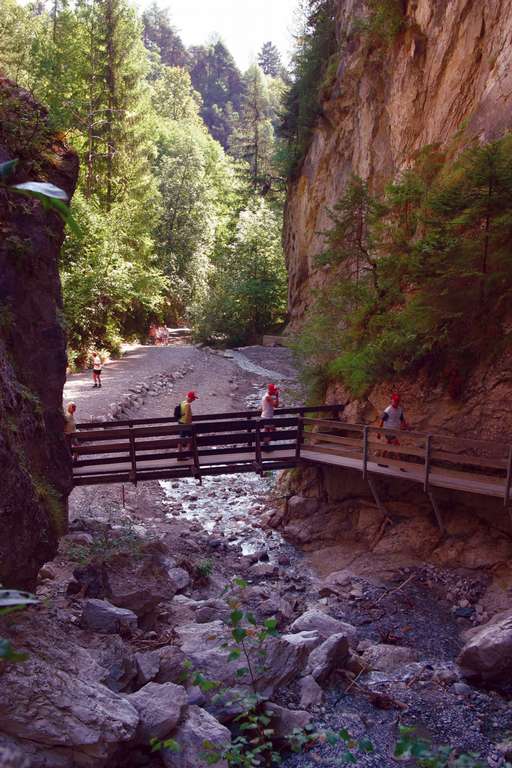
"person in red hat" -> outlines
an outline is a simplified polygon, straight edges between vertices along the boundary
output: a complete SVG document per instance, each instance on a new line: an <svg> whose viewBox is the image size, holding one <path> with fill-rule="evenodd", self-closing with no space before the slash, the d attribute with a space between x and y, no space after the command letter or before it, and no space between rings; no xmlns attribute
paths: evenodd
<svg viewBox="0 0 512 768"><path fill-rule="evenodd" d="M379 428L387 427L387 428L395 430L402 429L400 430L408 429L408 425L406 421L399 394L395 393L391 397L391 404L383 411ZM386 440L389 445L400 445L398 438L395 434L385 434ZM376 436L380 439L380 433Z"/></svg>
<svg viewBox="0 0 512 768"><path fill-rule="evenodd" d="M189 427L192 423L193 417L191 403L198 399L198 394L194 391L189 391L187 394L186 399L181 402L180 406L181 412L181 416L179 419L179 424L185 427ZM180 432L181 438L186 438L186 440L181 440L178 445L178 450L179 454L191 450L192 446L189 429L185 429ZM185 457L178 455L178 461L186 459Z"/></svg>
<svg viewBox="0 0 512 768"><path fill-rule="evenodd" d="M261 419L272 419L274 416L274 412L275 408L279 407L279 390L275 384L268 384L267 392L262 399L262 404ZM265 435L263 441L263 450L271 450L270 442L272 433L275 431L275 427L269 425L264 426Z"/></svg>

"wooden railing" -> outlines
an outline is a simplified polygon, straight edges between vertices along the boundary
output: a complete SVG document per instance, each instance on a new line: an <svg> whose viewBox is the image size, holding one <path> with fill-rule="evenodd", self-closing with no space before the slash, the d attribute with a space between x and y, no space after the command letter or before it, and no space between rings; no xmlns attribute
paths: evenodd
<svg viewBox="0 0 512 768"><path fill-rule="evenodd" d="M369 473L393 474L418 481L420 477L426 493L433 485L503 497L506 506L509 502L512 482L512 444L481 440L475 440L421 432L385 429L364 425L354 425L334 420L302 418L300 456L304 457L313 453L320 457L325 456L325 463L334 463L329 457L344 459L347 466L353 465L360 468L365 479ZM388 442L388 437L398 443Z"/></svg>
<svg viewBox="0 0 512 768"><path fill-rule="evenodd" d="M305 462L333 465L361 471L374 491L372 478L378 474L418 482L431 497L436 486L502 498L507 507L510 501L512 486L512 444L460 438L414 431L382 430L371 426L345 423L339 420L343 405L277 409L273 420L261 419L257 410L195 416L192 426L186 428L170 418L138 420L79 425L79 431L70 437L75 485L82 485L180 477L210 475L289 468Z"/></svg>
<svg viewBox="0 0 512 768"><path fill-rule="evenodd" d="M79 431L70 437L75 485L133 481L192 475L199 478L204 474L219 474L238 471L256 471L261 473L267 469L280 469L296 465L297 428L301 415L317 413L335 415L342 410L341 405L276 409L274 419L261 419L257 411L249 411L195 416L193 424L189 427L177 424L175 419L155 419L124 422L79 425Z"/></svg>

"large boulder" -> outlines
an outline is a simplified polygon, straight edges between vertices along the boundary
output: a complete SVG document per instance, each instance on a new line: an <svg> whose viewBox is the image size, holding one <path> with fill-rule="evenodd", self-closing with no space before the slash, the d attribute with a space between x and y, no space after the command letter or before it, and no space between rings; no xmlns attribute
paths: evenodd
<svg viewBox="0 0 512 768"><path fill-rule="evenodd" d="M333 671L337 668L343 667L349 656L349 643L345 634L335 634L330 637L314 650L310 655L306 672L312 676L318 684L325 684Z"/></svg>
<svg viewBox="0 0 512 768"><path fill-rule="evenodd" d="M388 672L392 672L401 667L417 660L417 656L413 649L406 647L383 644L374 644L362 653L362 658L364 663L369 670Z"/></svg>
<svg viewBox="0 0 512 768"><path fill-rule="evenodd" d="M512 683L512 610L498 616L477 630L463 648L457 660L465 677L505 685Z"/></svg>
<svg viewBox="0 0 512 768"><path fill-rule="evenodd" d="M164 739L174 730L180 720L188 699L186 691L183 687L169 683L161 684L149 683L138 691L125 697L134 706L140 717L137 733L137 739L140 744L148 744L151 738Z"/></svg>
<svg viewBox="0 0 512 768"><path fill-rule="evenodd" d="M159 603L171 601L178 589L178 584L170 574L170 569L166 566L165 559L158 555L152 555L143 559L139 564L135 565L133 560L123 556L112 562L109 568L110 600L114 605L131 610L140 618L152 613Z"/></svg>
<svg viewBox="0 0 512 768"><path fill-rule="evenodd" d="M203 709L197 706L189 706L185 719L172 736L179 746L179 751L163 750L160 755L166 768L204 768L207 764L204 756L207 751L221 755L231 742L231 736L230 731L219 723L216 719ZM222 759L215 763L217 768L228 768L227 761Z"/></svg>
<svg viewBox="0 0 512 768"><path fill-rule="evenodd" d="M190 660L196 669L200 671L209 679L218 680L227 686L238 687L246 683L246 679L237 677L236 671L247 664L238 661L228 661L228 649L221 647L224 642L232 643L229 632L221 620L205 624L187 624L176 629L183 654ZM256 690L265 697L270 698L275 689L291 680L304 668L309 652L308 646L301 644L296 644L282 637L268 638L266 646L267 653L263 667L256 650L251 651L256 671Z"/></svg>
<svg viewBox="0 0 512 768"><path fill-rule="evenodd" d="M135 735L139 722L138 712L130 702L93 679L94 667L78 669L73 673L60 667L50 648L41 659L32 652L23 665L15 665L3 671L0 689L0 720L2 731L9 736L15 737L23 752L31 755L31 766L53 765L65 768L98 768L109 765L111 757L121 744L131 741ZM37 757L39 753L44 754L55 749L55 762L44 762Z"/></svg>
<svg viewBox="0 0 512 768"><path fill-rule="evenodd" d="M292 632L315 631L324 639L334 634L345 634L347 637L351 646L356 648L358 641L358 636L356 628L351 624L332 617L318 609L314 608L307 611L295 620L291 626Z"/></svg>
<svg viewBox="0 0 512 768"><path fill-rule="evenodd" d="M124 634L128 635L137 629L137 615L130 610L117 607L105 600L93 599L84 601L81 623L84 628L97 632L116 634Z"/></svg>

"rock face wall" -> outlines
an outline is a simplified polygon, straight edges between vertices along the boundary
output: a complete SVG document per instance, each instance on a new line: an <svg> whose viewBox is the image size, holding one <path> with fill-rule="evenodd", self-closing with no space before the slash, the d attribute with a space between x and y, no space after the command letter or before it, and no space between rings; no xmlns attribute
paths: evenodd
<svg viewBox="0 0 512 768"><path fill-rule="evenodd" d="M0 584L13 587L31 587L41 564L52 557L56 550L58 535L66 526L66 499L71 487L71 471L69 454L63 435L62 394L66 370L66 349L61 310L62 303L58 269L58 257L63 238L63 224L55 213L45 212L38 201L14 195L5 189L0 189L0 456L1 478L0 509ZM44 111L9 81L0 77L0 162L19 158L16 174L8 180L13 183L28 181L50 181L72 194L78 174L78 159L64 144L50 135Z"/></svg>
<svg viewBox="0 0 512 768"><path fill-rule="evenodd" d="M404 0L406 22L404 30L389 46L368 46L360 35L352 34L355 19L365 13L363 0L338 0L340 42L340 60L335 81L322 107L311 145L297 179L290 186L286 213L285 246L290 277L289 304L292 326L300 320L312 299L313 288L328 280L328 273L315 268L314 258L323 248L322 232L330 228L326 210L338 201L352 172L368 179L372 188L377 189L410 163L415 153L426 145L437 143L446 146L463 126L468 141L475 137L487 141L498 137L512 127L512 0Z"/></svg>
<svg viewBox="0 0 512 768"><path fill-rule="evenodd" d="M370 45L360 34L354 33L354 21L365 13L363 0L339 0L338 35L340 41L340 58L335 80L324 102L313 138L297 179L290 184L285 219L285 247L289 272L289 309L292 329L298 326L312 302L315 290L333 279L328 267L317 268L314 258L326 247L322 233L331 227L327 212L340 198L352 172L368 179L371 187L377 191L400 171L410 166L416 153L425 146L462 147L473 140L488 141L496 139L512 128L512 0L404 0L404 29L393 42ZM417 429L502 440L512 436L512 413L507 403L512 389L512 352L508 351L492 369L486 362L476 366L462 392L452 395L458 384L450 380L450 372L433 388L426 375L392 383L403 394L410 423ZM347 419L371 424L389 402L390 382L372 390L364 402L352 402L342 386L331 385L326 401L348 403Z"/></svg>

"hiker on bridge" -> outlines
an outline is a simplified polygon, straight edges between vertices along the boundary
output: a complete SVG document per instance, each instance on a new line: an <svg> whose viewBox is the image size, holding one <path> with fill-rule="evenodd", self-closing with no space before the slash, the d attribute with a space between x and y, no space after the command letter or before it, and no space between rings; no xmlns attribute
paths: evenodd
<svg viewBox="0 0 512 768"><path fill-rule="evenodd" d="M261 419L272 419L274 416L274 412L275 408L279 407L279 390L275 384L268 384L267 392L262 399L262 404ZM270 443L272 434L275 430L275 427L271 425L266 425L264 428L264 433L262 450L272 450Z"/></svg>
<svg viewBox="0 0 512 768"><path fill-rule="evenodd" d="M391 397L391 403L384 411L382 415L379 427L381 429L385 427L395 430L403 430L408 429L408 425L406 421L399 394L395 393ZM395 434L385 434L386 441L390 445L400 446L400 442L398 438ZM379 440L381 437L380 433L377 436Z"/></svg>
<svg viewBox="0 0 512 768"><path fill-rule="evenodd" d="M178 407L180 415L178 421L180 425L187 427L192 424L193 417L191 404L199 397L195 391L189 391L187 394L186 399L182 401ZM185 429L180 432L180 438L186 438L179 441L178 446L178 455L177 460L180 461L186 460L186 457L180 454L192 450L191 433L189 429Z"/></svg>
<svg viewBox="0 0 512 768"><path fill-rule="evenodd" d="M93 388L101 388L102 360L100 356L97 351L93 351Z"/></svg>
<svg viewBox="0 0 512 768"><path fill-rule="evenodd" d="M75 414L77 407L74 402L69 402L64 411L64 431L70 452L74 460L78 459L78 455L73 452L72 441L72 436L77 430L75 419Z"/></svg>

